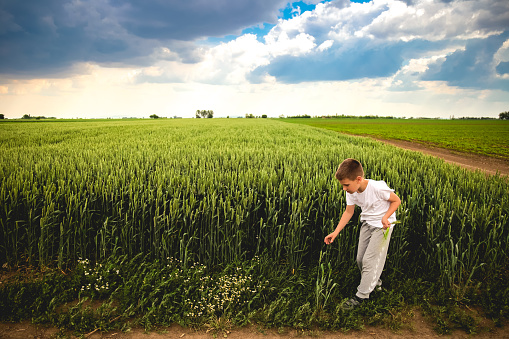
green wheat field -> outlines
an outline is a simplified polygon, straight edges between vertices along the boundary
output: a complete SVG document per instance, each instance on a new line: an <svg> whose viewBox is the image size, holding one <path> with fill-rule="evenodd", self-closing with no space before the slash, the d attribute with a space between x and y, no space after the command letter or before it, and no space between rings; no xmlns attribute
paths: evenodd
<svg viewBox="0 0 509 339"><path fill-rule="evenodd" d="M372 140L273 119L160 119L136 120L0 122L0 262L3 272L23 271L0 284L0 321L18 321L26 319L76 333L143 325L147 329L177 323L184 326L220 328L253 323L268 327L316 328L337 330L359 329L368 324L400 329L414 306L420 308L442 334L460 328L470 334L482 330L479 319L485 316L501 326L509 316L509 257L509 183L507 178L469 171L422 154L392 147ZM350 312L342 311L341 302L355 293L360 276L355 262L359 210L333 244L327 247L322 240L335 227L345 206L345 196L334 176L337 165L350 156L363 162L367 178L386 181L402 201L383 274L384 290L374 293L368 303ZM99 308L88 307L90 300L102 302ZM496 156L507 157L507 149Z"/></svg>

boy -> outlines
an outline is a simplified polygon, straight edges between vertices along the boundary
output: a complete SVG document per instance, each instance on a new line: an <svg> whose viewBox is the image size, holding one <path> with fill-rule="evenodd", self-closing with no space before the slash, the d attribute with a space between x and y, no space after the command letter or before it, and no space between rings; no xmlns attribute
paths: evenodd
<svg viewBox="0 0 509 339"><path fill-rule="evenodd" d="M387 185L384 181L376 181L364 178L364 171L359 161L352 159L346 159L340 165L335 175L346 192L346 208L334 232L326 236L324 240L325 244L331 244L353 216L355 204L361 208L360 218L362 223L360 231L357 256L357 263L361 271L361 280L355 296L343 304L343 309L351 309L368 299L371 292L377 287L381 286L380 278L385 262L392 230L391 223L396 222L396 211L401 202L399 197Z"/></svg>

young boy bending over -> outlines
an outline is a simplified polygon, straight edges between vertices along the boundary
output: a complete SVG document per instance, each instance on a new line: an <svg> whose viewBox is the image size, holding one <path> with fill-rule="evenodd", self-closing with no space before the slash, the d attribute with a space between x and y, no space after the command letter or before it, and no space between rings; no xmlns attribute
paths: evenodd
<svg viewBox="0 0 509 339"><path fill-rule="evenodd" d="M346 192L346 208L334 232L326 236L324 240L325 244L331 244L353 216L355 205L361 208L360 219L362 223L360 231L357 256L356 260L361 272L361 280L355 296L343 304L343 309L351 309L368 299L371 292L377 287L381 286L380 278L385 262L390 239L393 228L390 224L396 221L396 211L401 202L399 197L387 185L384 181L376 181L364 178L364 172L361 164L355 159L346 159L340 165L335 175Z"/></svg>

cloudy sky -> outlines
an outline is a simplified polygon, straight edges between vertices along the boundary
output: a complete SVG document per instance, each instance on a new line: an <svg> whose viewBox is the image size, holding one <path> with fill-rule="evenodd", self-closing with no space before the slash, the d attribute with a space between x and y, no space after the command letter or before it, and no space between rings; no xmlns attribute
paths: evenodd
<svg viewBox="0 0 509 339"><path fill-rule="evenodd" d="M192 117L197 109L213 110L216 116L242 116L248 113L273 116L304 114L386 115L412 117L494 116L509 109L509 0L374 0L369 2L344 0L289 2L279 0L0 0L0 112L8 118L19 118L24 114L54 116L62 118L145 117L150 115Z"/></svg>

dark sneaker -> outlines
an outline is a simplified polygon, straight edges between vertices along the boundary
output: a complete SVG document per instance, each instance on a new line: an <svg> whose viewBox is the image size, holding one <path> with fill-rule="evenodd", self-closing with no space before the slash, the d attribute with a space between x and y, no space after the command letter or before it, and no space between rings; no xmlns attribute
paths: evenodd
<svg viewBox="0 0 509 339"><path fill-rule="evenodd" d="M362 303L366 301L367 299L360 298L356 296L354 296L354 297L346 301L342 304L342 309L345 310L351 310L357 307Z"/></svg>

